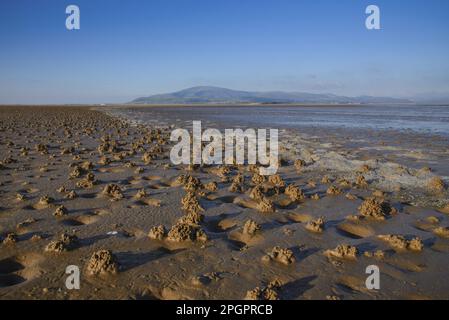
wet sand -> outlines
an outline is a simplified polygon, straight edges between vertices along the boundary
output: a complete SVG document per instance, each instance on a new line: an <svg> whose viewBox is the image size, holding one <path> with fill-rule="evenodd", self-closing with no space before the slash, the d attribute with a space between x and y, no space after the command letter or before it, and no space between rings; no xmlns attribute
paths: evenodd
<svg viewBox="0 0 449 320"><path fill-rule="evenodd" d="M342 138L341 134L323 130L319 133L286 129L280 135L282 165L277 175L266 178L259 176L255 166L197 167L172 166L169 160L171 126L188 126L189 119L174 118L155 122L159 127L134 123L88 107L0 107L1 158L0 177L0 299L449 299L449 278L446 271L449 260L449 200L447 186L447 146L444 139L426 147L426 139L410 134L410 146L398 145L381 137L377 140L369 134ZM81 270L81 290L65 289L65 270L68 265L78 265ZM381 289L372 291L365 287L365 268L370 265L378 265L381 272Z"/></svg>

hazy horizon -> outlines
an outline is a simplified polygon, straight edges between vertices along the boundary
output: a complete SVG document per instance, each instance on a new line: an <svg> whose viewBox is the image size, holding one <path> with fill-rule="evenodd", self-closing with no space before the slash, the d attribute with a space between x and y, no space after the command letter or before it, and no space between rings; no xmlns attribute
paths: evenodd
<svg viewBox="0 0 449 320"><path fill-rule="evenodd" d="M113 102L109 101L87 102L54 102L42 103L38 102L30 103L4 103L0 102L0 106L13 105L117 105L134 104L134 101L140 98L146 98L156 96L162 96L174 93L176 94L185 91L197 88L211 88L235 91L237 92L260 93L264 93L307 94L307 92L274 90L260 91L250 91L232 88L226 88L213 86L201 85L178 90L173 92L164 92L148 95L144 95L140 97L134 97L127 101L119 101ZM341 102L328 102L324 101L310 102L276 102L274 98L273 104L280 105L315 105L371 105L376 104L381 105L396 104L425 105L423 104L449 105L449 96L434 96L435 101L433 104L431 97L429 98L423 96L419 97L405 97L403 98L411 100L407 102ZM160 102L162 103L148 103L155 105L189 105L202 104L206 105L223 104L223 102L217 102L177 103ZM225 103L231 105L247 104L251 102L245 101ZM368 96L366 97L381 98L397 98L399 97L388 96ZM334 95L332 92L317 92L314 94L330 95ZM267 103L254 101L250 104L265 104ZM363 95L358 96L345 96L349 98L354 98L363 97ZM343 95L335 95L338 97L346 97ZM135 104L139 105L143 103L136 103Z"/></svg>
<svg viewBox="0 0 449 320"><path fill-rule="evenodd" d="M245 91L271 91L325 93L354 97L366 95L399 98L449 98L449 42L447 42L449 2L442 0L413 0L406 3L400 0L358 1L245 1L210 2L205 0L165 1L129 1L107 0L66 2L19 0L0 3L0 71L0 104L73 104L124 103L139 97L182 90L190 87L206 85ZM378 5L381 11L381 30L366 30L365 25L365 8L371 4ZM81 12L81 29L69 31L65 28L66 8L70 4L78 5Z"/></svg>

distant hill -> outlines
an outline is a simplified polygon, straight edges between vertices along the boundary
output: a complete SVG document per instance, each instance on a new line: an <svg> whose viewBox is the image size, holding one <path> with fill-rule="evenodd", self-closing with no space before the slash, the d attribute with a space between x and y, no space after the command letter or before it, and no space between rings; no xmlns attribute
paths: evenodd
<svg viewBox="0 0 449 320"><path fill-rule="evenodd" d="M307 103L316 104L320 103L333 104L369 104L392 103L412 103L411 100L386 97L375 97L369 96L349 97L330 94L317 94L297 92L283 92L279 91L267 92L258 92L240 91L223 88L208 86L198 86L172 93L154 95L146 97L140 97L128 103L133 104L217 104L252 103L267 104L271 103L276 104L287 103Z"/></svg>

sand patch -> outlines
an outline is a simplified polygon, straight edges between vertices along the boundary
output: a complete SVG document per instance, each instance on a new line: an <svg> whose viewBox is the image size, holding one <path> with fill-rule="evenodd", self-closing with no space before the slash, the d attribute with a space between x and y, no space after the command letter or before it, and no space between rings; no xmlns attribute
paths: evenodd
<svg viewBox="0 0 449 320"><path fill-rule="evenodd" d="M336 284L337 286L345 291L352 293L365 293L369 291L366 287L365 283L365 279L352 276L343 276L338 279L338 280Z"/></svg>
<svg viewBox="0 0 449 320"><path fill-rule="evenodd" d="M41 275L42 271L38 265L45 259L40 255L34 253L30 253L24 255L7 258L0 261L0 288L10 287L15 286L35 278Z"/></svg>
<svg viewBox="0 0 449 320"><path fill-rule="evenodd" d="M367 226L356 223L348 222L343 222L345 223L341 223L337 226L337 230L341 232L344 236L347 236L351 238L356 239L366 238L374 235L375 233L373 229Z"/></svg>
<svg viewBox="0 0 449 320"><path fill-rule="evenodd" d="M412 261L407 259L403 259L398 257L394 257L394 258L386 260L387 263L403 271L410 272L422 272L426 269L426 265L418 264Z"/></svg>
<svg viewBox="0 0 449 320"><path fill-rule="evenodd" d="M160 207L162 203L162 201L158 199L150 198L146 199L143 199L136 202L135 203L142 206L149 206Z"/></svg>
<svg viewBox="0 0 449 320"><path fill-rule="evenodd" d="M86 214L80 215L72 218L61 221L62 224L68 226L76 226L89 225L94 223L100 220L100 216L96 214L92 213L88 213Z"/></svg>
<svg viewBox="0 0 449 320"><path fill-rule="evenodd" d="M314 219L312 215L301 213L289 213L287 216L288 219L296 223L306 223L313 220Z"/></svg>

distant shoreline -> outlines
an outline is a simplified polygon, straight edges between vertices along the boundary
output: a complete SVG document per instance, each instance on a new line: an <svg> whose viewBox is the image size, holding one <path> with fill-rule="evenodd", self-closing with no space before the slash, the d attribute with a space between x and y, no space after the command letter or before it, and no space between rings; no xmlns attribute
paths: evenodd
<svg viewBox="0 0 449 320"><path fill-rule="evenodd" d="M163 107L296 107L294 106L301 107L366 107L389 106L421 106L425 107L430 106L438 106L449 107L449 103L425 104L427 103L393 103L371 104L314 104L309 103L303 104L298 103L290 104L217 104L121 104L107 103L105 104L0 104L0 108L3 107L76 107L96 107L94 108L103 107L126 108L140 108Z"/></svg>

